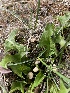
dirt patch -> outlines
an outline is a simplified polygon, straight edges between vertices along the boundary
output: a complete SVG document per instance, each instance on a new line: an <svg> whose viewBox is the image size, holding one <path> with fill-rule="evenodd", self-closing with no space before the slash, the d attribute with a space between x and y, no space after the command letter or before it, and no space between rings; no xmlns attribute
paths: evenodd
<svg viewBox="0 0 70 93"><path fill-rule="evenodd" d="M54 25L59 25L58 21L55 20L55 17L58 15L63 15L66 11L70 11L70 4L69 0L41 0L41 2L38 18L37 27L34 31L34 27L35 23L34 25L36 18L37 2L37 0L24 0L26 1L20 0L1 0L0 3L1 7L0 5L0 62L5 54L4 53L4 43L6 39L11 31L17 28L20 32L18 37L20 38L20 36L24 37L25 37L24 44L25 44L29 47L32 47L33 51L33 52L30 56L30 58L33 54L38 55L36 54L35 54L37 50L36 47L36 45L39 40L42 33L46 24L46 23L50 22L54 22L56 24ZM66 62L67 68L63 71L65 72L61 71L62 72L66 75L66 76L70 78L70 69L68 64L70 64L70 60L68 56L66 58ZM35 41L36 43L34 43ZM23 33L23 36L22 35Z"/></svg>

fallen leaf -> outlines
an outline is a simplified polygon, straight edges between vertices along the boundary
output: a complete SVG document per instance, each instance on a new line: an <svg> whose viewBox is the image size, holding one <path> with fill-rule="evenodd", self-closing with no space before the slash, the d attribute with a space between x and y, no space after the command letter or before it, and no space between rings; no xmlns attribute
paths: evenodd
<svg viewBox="0 0 70 93"><path fill-rule="evenodd" d="M12 72L10 69L6 69L0 66L0 73L2 74L6 74Z"/></svg>

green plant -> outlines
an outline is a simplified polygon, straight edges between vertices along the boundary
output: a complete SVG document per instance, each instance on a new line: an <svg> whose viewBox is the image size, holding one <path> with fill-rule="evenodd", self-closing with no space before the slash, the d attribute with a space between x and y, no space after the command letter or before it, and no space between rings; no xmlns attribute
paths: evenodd
<svg viewBox="0 0 70 93"><path fill-rule="evenodd" d="M9 93L13 93L15 90L19 90L23 93L34 93L34 91L33 91L36 87L44 82L46 82L46 88L44 92L45 93L68 93L70 90L70 79L69 79L63 75L58 72L58 69L60 69L60 65L62 64L62 55L67 46L70 44L69 35L66 39L64 36L64 34L63 29L69 27L70 27L70 22L69 24L70 18L70 13L68 13L63 16L59 16L58 18L60 22L60 26L56 27L53 23L48 23L45 28L43 33L39 42L39 48L42 48L42 51L40 51L39 56L37 58L33 59L29 59L27 55L29 53L29 49L24 45L23 44L19 44L15 39L16 35L18 32L18 30L12 31L9 36L6 40L4 45L5 47L5 56L0 63L0 67L1 66L6 69L10 68L16 75L22 79L20 80L16 79L16 80L12 82L11 88ZM56 75L60 77L60 88L56 81L55 79ZM35 77L31 78L33 79L31 81L28 76L29 72L33 73L35 76ZM37 14L36 23L38 19L39 8L40 4L40 0L39 1ZM36 67L38 68L38 72L34 74L33 72L34 67ZM58 50L56 46L56 45L60 45L60 49ZM35 64L34 64L35 61L39 61L41 63ZM66 89L65 83L67 84L67 88ZM28 85L27 87L25 86ZM35 25L36 27L36 24Z"/></svg>

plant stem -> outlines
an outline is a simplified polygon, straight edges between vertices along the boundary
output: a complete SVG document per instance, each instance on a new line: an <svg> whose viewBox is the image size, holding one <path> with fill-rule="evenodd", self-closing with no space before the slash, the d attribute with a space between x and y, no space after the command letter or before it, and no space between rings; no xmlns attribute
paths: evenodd
<svg viewBox="0 0 70 93"><path fill-rule="evenodd" d="M48 66L45 62L44 63L42 59L38 57L38 60L42 62L42 64L46 66L47 68Z"/></svg>
<svg viewBox="0 0 70 93"><path fill-rule="evenodd" d="M70 86L70 79L66 77L60 73L56 71L52 71L55 73L61 78Z"/></svg>
<svg viewBox="0 0 70 93"><path fill-rule="evenodd" d="M55 77L52 78L58 90L60 90L54 78Z"/></svg>
<svg viewBox="0 0 70 93"><path fill-rule="evenodd" d="M47 93L48 93L48 77L47 79Z"/></svg>
<svg viewBox="0 0 70 93"><path fill-rule="evenodd" d="M39 11L40 5L40 0L38 0L38 5L37 12L35 24L34 29L35 30L38 18Z"/></svg>

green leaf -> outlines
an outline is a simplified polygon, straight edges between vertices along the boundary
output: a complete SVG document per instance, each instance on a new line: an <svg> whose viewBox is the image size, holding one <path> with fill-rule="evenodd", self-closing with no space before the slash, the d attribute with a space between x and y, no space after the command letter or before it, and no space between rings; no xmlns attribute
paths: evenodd
<svg viewBox="0 0 70 93"><path fill-rule="evenodd" d="M52 36L52 41L55 43L59 43L61 48L65 45L66 41L65 41L63 36L61 36L61 32L59 32L59 30L62 31L60 30L61 28L56 27L54 33L53 38Z"/></svg>
<svg viewBox="0 0 70 93"><path fill-rule="evenodd" d="M60 91L59 89L58 93L68 93L69 92L67 88L66 90L66 86L65 88L64 84L62 80L60 80Z"/></svg>
<svg viewBox="0 0 70 93"><path fill-rule="evenodd" d="M5 45L5 50L6 52L13 48L14 48L15 44L15 37L18 31L19 30L15 30L11 32L5 42L4 47Z"/></svg>
<svg viewBox="0 0 70 93"><path fill-rule="evenodd" d="M32 84L31 91L32 93L32 90L36 87L42 82L45 77L43 73L41 72L39 72L36 77L34 83Z"/></svg>
<svg viewBox="0 0 70 93"><path fill-rule="evenodd" d="M13 41L14 41L15 35L17 34L18 30L18 29L12 31L11 32L8 37L8 40Z"/></svg>
<svg viewBox="0 0 70 93"><path fill-rule="evenodd" d="M21 58L25 56L27 52L27 50L25 46L16 42L15 41L15 37L18 31L19 30L14 30L16 31L12 31L9 36L6 40L4 46L5 44L5 50L6 54L5 52L6 55L2 60L0 63L0 67L1 66L5 68L7 68L7 64L13 62L14 63L21 62ZM17 50L17 53L13 55L12 55L8 52L12 51L10 50L15 51Z"/></svg>
<svg viewBox="0 0 70 93"><path fill-rule="evenodd" d="M20 54L21 59L25 54L26 56L26 47L24 45L17 43L14 41L6 40L5 43L5 52L7 52L11 50L11 49L15 50L19 50L17 51L19 55Z"/></svg>
<svg viewBox="0 0 70 93"><path fill-rule="evenodd" d="M13 65L15 66L10 66L10 67L14 73L18 75L19 77L23 78L22 73L23 69L22 71L22 65Z"/></svg>
<svg viewBox="0 0 70 93"><path fill-rule="evenodd" d="M55 73L61 78L63 79L63 81L67 83L70 88L70 79L66 77L60 73L56 71L52 71Z"/></svg>
<svg viewBox="0 0 70 93"><path fill-rule="evenodd" d="M45 52L46 56L46 57L51 56L53 54L57 55L57 52L55 47L55 43L53 42L52 38L54 31L54 25L52 23L48 23L46 27L44 32L43 33L41 38L39 44L40 47L44 47L46 50L46 54Z"/></svg>
<svg viewBox="0 0 70 93"><path fill-rule="evenodd" d="M50 47L49 56L53 55L53 54L57 55L57 51L55 45L55 44L52 40L51 38L50 41Z"/></svg>
<svg viewBox="0 0 70 93"><path fill-rule="evenodd" d="M23 78L24 76L23 77L22 73L27 74L28 74L28 72L32 69L26 65L22 64L21 65L16 63L16 65L12 66L10 66L10 67L14 73L18 75L19 77Z"/></svg>
<svg viewBox="0 0 70 93"><path fill-rule="evenodd" d="M62 36L61 39L59 43L61 47L62 48L65 44L66 42Z"/></svg>
<svg viewBox="0 0 70 93"><path fill-rule="evenodd" d="M24 74L28 74L31 69L31 67L26 65L23 65L22 69Z"/></svg>
<svg viewBox="0 0 70 93"><path fill-rule="evenodd" d="M27 48L21 44L16 44L16 46L15 46L18 50L18 55L19 53L21 58L27 54Z"/></svg>
<svg viewBox="0 0 70 93"><path fill-rule="evenodd" d="M11 50L11 49L16 50L18 50L18 54L20 54L20 58L22 58L25 54L26 56L26 51L27 51L26 47L22 44L20 44L16 42L15 43L15 38L17 31L17 30L13 31L12 31L9 36L6 40L4 46L5 44L5 52L7 52Z"/></svg>
<svg viewBox="0 0 70 93"><path fill-rule="evenodd" d="M70 12L66 13L66 14L62 16L58 16L59 22L60 20L61 25L65 27L65 25L68 25L68 21L70 20Z"/></svg>
<svg viewBox="0 0 70 93"><path fill-rule="evenodd" d="M7 66L8 64L13 62L13 65L15 62L16 65L9 66L12 70L12 71L18 75L19 76L23 78L22 73L22 71L25 75L26 74L32 69L28 66L26 65L28 64L24 65L26 64L18 64L21 62L22 63L20 57L20 55L6 55L2 60L0 63L0 67L1 66L5 68L7 68Z"/></svg>
<svg viewBox="0 0 70 93"><path fill-rule="evenodd" d="M60 27L56 27L54 33L52 37L52 39L54 43L59 43L61 39L62 35L61 37L61 33L59 33L60 29Z"/></svg>
<svg viewBox="0 0 70 93"><path fill-rule="evenodd" d="M50 93L57 93L57 88L55 84L53 84L50 89Z"/></svg>
<svg viewBox="0 0 70 93"><path fill-rule="evenodd" d="M13 93L14 91L19 90L23 93L24 93L24 87L26 84L26 82L22 81L17 81L13 82L9 93Z"/></svg>
<svg viewBox="0 0 70 93"><path fill-rule="evenodd" d="M2 60L0 63L0 67L1 66L5 68L7 68L7 64L12 62L16 63L14 62L20 62L20 56L18 55L13 55L7 54Z"/></svg>
<svg viewBox="0 0 70 93"><path fill-rule="evenodd" d="M50 39L53 34L54 29L54 25L49 23L48 23L41 37L39 44L40 47L48 47L49 43L50 43Z"/></svg>

